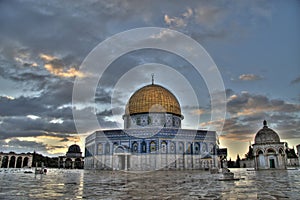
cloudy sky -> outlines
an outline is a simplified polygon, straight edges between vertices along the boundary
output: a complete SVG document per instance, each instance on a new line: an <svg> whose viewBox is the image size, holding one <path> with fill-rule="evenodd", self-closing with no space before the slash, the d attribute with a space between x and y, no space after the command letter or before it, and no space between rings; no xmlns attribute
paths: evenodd
<svg viewBox="0 0 300 200"><path fill-rule="evenodd" d="M126 102L132 93L141 86L151 83L151 74L155 73L155 82L171 90L179 99L184 117L183 128L201 128L206 129L212 126L219 130L220 121L211 119L210 94L203 78L195 74L190 63L175 54L155 49L147 49L130 52L111 63L102 75L97 86L95 104L83 100L72 106L72 92L75 79L87 79L94 74L84 72L80 67L84 60L95 47L106 39L120 32L141 27L160 27L178 31L187 35L201 44L214 61L222 77L226 93L227 112L224 127L220 138L221 146L229 148L230 157L235 159L237 153L245 155L249 142L253 142L255 133L262 127L262 121L266 118L269 126L278 132L282 140L289 142L290 147L300 143L300 5L299 1L158 1L113 0L61 1L7 1L0 1L0 151L30 152L35 151L51 156L64 155L69 145L75 142L84 148L84 136L94 130L94 126L89 126L89 118L84 116L90 113L96 115L101 128L123 128L122 116ZM77 131L73 118L72 108L82 115L81 123L91 128L85 132ZM103 62L100 54L99 63ZM159 63L150 65L146 63Z"/></svg>

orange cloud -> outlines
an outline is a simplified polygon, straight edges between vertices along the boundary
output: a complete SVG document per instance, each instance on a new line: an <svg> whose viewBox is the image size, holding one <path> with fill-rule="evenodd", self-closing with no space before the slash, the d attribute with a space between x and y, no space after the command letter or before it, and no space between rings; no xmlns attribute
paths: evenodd
<svg viewBox="0 0 300 200"><path fill-rule="evenodd" d="M201 115L205 113L205 110L203 109L194 109L196 110L192 110L191 113L193 115Z"/></svg>
<svg viewBox="0 0 300 200"><path fill-rule="evenodd" d="M239 79L245 81L251 81L258 80L262 79L260 76L252 74L243 74L239 76Z"/></svg>
<svg viewBox="0 0 300 200"><path fill-rule="evenodd" d="M220 139L223 140L230 140L242 142L246 142L253 141L255 135L254 133L244 134L240 134L228 133L225 135L220 135Z"/></svg>
<svg viewBox="0 0 300 200"><path fill-rule="evenodd" d="M58 58L50 55L44 54L40 54L39 57L43 60L49 62L57 59Z"/></svg>
<svg viewBox="0 0 300 200"><path fill-rule="evenodd" d="M60 77L74 77L76 76L81 78L86 76L85 75L85 74L81 72L73 67L69 68L71 69L65 70L62 68L56 68L51 64L45 64L44 66L50 73Z"/></svg>

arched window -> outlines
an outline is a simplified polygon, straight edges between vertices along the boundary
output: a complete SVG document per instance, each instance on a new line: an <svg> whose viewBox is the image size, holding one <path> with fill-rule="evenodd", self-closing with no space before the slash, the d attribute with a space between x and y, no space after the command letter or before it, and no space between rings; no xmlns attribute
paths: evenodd
<svg viewBox="0 0 300 200"><path fill-rule="evenodd" d="M192 144L191 143L187 143L187 149L186 153L191 154L192 152Z"/></svg>
<svg viewBox="0 0 300 200"><path fill-rule="evenodd" d="M105 153L108 154L110 153L110 143L106 143L105 149Z"/></svg>
<svg viewBox="0 0 300 200"><path fill-rule="evenodd" d="M179 153L183 153L184 151L184 146L183 142L179 142L178 147L178 151Z"/></svg>
<svg viewBox="0 0 300 200"><path fill-rule="evenodd" d="M256 153L259 155L259 154L263 154L263 152L264 151L260 150Z"/></svg>
<svg viewBox="0 0 300 200"><path fill-rule="evenodd" d="M176 147L175 143L173 142L171 142L170 145L170 151L171 153L175 153Z"/></svg>
<svg viewBox="0 0 300 200"><path fill-rule="evenodd" d="M142 153L146 153L147 152L146 143L144 140L141 144L141 151Z"/></svg>
<svg viewBox="0 0 300 200"><path fill-rule="evenodd" d="M100 144L98 144L97 154L101 155L102 153L103 155L103 146L100 142Z"/></svg>
<svg viewBox="0 0 300 200"><path fill-rule="evenodd" d="M269 149L267 150L268 154L275 154L276 153L274 149Z"/></svg>
<svg viewBox="0 0 300 200"><path fill-rule="evenodd" d="M156 150L156 145L155 141L151 141L150 144L150 152L155 152Z"/></svg>
<svg viewBox="0 0 300 200"><path fill-rule="evenodd" d="M200 152L200 147L199 143L195 143L194 146L194 152L195 154L199 154Z"/></svg>
<svg viewBox="0 0 300 200"><path fill-rule="evenodd" d="M132 152L137 153L138 153L138 143L137 142L133 142L132 145Z"/></svg>
<svg viewBox="0 0 300 200"><path fill-rule="evenodd" d="M207 152L207 144L206 143L202 143L202 152Z"/></svg>
<svg viewBox="0 0 300 200"><path fill-rule="evenodd" d="M162 141L161 144L161 153L167 153L167 143L164 141Z"/></svg>

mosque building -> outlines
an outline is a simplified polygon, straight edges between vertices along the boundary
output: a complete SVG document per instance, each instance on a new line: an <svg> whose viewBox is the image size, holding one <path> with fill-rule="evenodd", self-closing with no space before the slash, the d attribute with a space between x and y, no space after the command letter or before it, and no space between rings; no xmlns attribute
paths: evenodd
<svg viewBox="0 0 300 200"><path fill-rule="evenodd" d="M220 159L217 154L219 149L218 144L218 137L215 131L200 130L182 129L181 125L184 118L182 114L179 102L174 94L164 87L154 83L152 78L152 84L147 85L137 90L130 98L125 108L125 114L123 115L124 125L124 129L100 130L93 133L86 138L85 145L85 160L84 165L85 169L130 170L179 169L207 169L220 167Z"/></svg>
<svg viewBox="0 0 300 200"><path fill-rule="evenodd" d="M267 122L265 119L263 122L263 127L255 134L254 144L250 145L248 153L246 154L246 158L241 160L240 163L241 167L248 167L256 169L254 170L271 169L287 169L287 167L291 167L298 166L298 159L294 149L289 148L287 142L281 142L278 134L272 129L267 126ZM299 149L298 152L299 154Z"/></svg>
<svg viewBox="0 0 300 200"><path fill-rule="evenodd" d="M285 143L280 141L279 135L273 130L268 127L267 125L267 121L265 119L263 122L263 128L258 131L255 137L255 143L253 144L254 162L254 166L256 170L263 169L286 169L286 158Z"/></svg>

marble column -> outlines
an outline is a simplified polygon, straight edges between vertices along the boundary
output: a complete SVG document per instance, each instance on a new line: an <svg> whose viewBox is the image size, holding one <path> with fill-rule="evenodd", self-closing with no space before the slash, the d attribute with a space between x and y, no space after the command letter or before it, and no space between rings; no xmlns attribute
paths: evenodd
<svg viewBox="0 0 300 200"><path fill-rule="evenodd" d="M128 161L127 160L127 155L125 153L125 171L129 170L127 168Z"/></svg>

